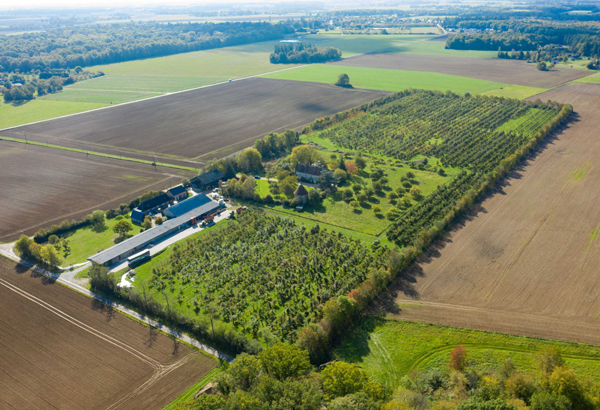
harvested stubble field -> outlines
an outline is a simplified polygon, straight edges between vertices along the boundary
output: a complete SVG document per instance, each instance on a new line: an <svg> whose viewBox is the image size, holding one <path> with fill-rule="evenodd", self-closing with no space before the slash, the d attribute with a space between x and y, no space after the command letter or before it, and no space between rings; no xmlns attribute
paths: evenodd
<svg viewBox="0 0 600 410"><path fill-rule="evenodd" d="M0 183L5 194L0 196L0 241L15 239L21 233L31 234L41 227L60 222L65 219L78 219L96 209L109 209L153 189L163 189L168 186L170 179L173 186L185 176L190 177L193 173L179 170L160 168L156 169L149 165L85 155L86 154L5 141L0 141Z"/></svg>
<svg viewBox="0 0 600 410"><path fill-rule="evenodd" d="M233 82L81 114L4 131L2 135L23 138L23 130L29 139L79 148L86 148L103 152L107 148L152 152L189 158L195 158L210 155L208 159L229 154L252 144L254 140L271 132L279 132L289 128L299 128L319 117L333 114L373 100L387 93L377 91L344 89L333 85L313 84L254 78Z"/></svg>
<svg viewBox="0 0 600 410"><path fill-rule="evenodd" d="M443 56L396 53L388 53L384 54L367 54L343 60L332 64L341 66L364 67L413 71L433 72L466 77L502 83L534 87L550 88L591 74L585 71L566 68L555 68L546 72L537 70L535 64L529 64L522 61L499 59L490 59Z"/></svg>
<svg viewBox="0 0 600 410"><path fill-rule="evenodd" d="M597 239L600 222L600 185L600 141L597 133L600 126L600 85L575 83L541 94L540 98L572 104L575 112L574 119L564 128L551 137L514 172L505 179L501 188L481 202L474 213L448 234L405 275L392 286L390 296L395 303L394 314L406 319L578 342L600 344L600 276L600 243Z"/></svg>
<svg viewBox="0 0 600 410"><path fill-rule="evenodd" d="M177 342L155 330L133 321L101 304L35 274L0 257L0 371L0 408L17 409L160 409L186 390L195 380L199 380L218 364L216 360Z"/></svg>

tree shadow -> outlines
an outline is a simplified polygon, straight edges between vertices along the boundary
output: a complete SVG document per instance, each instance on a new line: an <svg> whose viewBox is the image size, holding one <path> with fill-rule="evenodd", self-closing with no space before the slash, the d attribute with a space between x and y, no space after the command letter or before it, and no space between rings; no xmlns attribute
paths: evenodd
<svg viewBox="0 0 600 410"><path fill-rule="evenodd" d="M91 306L92 310L97 311L103 313L105 313L105 321L108 322L112 321L112 320L115 316L115 310L111 307L100 301L96 299L92 299L91 302Z"/></svg>
<svg viewBox="0 0 600 410"><path fill-rule="evenodd" d="M160 332L156 328L150 327L149 328L148 338L144 343L144 344L149 347L153 347L152 346L157 340Z"/></svg>

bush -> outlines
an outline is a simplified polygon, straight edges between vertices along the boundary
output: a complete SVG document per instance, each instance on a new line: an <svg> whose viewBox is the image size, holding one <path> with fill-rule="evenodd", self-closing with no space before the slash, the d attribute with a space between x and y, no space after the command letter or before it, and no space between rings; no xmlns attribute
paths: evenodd
<svg viewBox="0 0 600 410"><path fill-rule="evenodd" d="M50 235L49 239L48 237L48 242L53 245L59 242L59 237L56 235Z"/></svg>

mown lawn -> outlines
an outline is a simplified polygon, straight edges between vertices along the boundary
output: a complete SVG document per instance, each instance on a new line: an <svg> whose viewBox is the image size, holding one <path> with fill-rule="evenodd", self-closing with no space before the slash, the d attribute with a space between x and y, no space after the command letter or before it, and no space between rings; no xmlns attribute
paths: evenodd
<svg viewBox="0 0 600 410"><path fill-rule="evenodd" d="M120 220L125 218L130 221L129 216L118 216L118 217L107 220L105 229L98 230L89 225L66 233L59 236L61 240L65 238L69 240L70 253L65 259L63 249L58 249L63 261L62 266L67 266L73 264L84 262L91 256L100 251L107 249L115 244L115 240L119 236L113 232L114 225ZM129 234L134 235L141 232L141 227L138 225L133 225L134 229Z"/></svg>
<svg viewBox="0 0 600 410"><path fill-rule="evenodd" d="M600 370L600 347L471 330L395 320L369 317L365 319L357 329L353 330L335 351L335 356L340 359L358 364L370 373L375 380L397 389L401 378L416 369L426 370L431 368L448 369L449 354L454 347L461 344L466 348L470 365L481 370L491 369L499 371L504 361L510 358L519 370L533 372L538 370L538 353L549 347L558 347L567 365L573 368L580 376L597 375Z"/></svg>
<svg viewBox="0 0 600 410"><path fill-rule="evenodd" d="M472 94L496 90L506 86L505 84L483 80L445 74L413 71L330 65L317 64L298 68L293 70L284 71L268 74L263 77L268 78L334 84L340 74L347 74L353 87L359 88L397 92L410 88L445 91L449 90L462 94L468 92Z"/></svg>

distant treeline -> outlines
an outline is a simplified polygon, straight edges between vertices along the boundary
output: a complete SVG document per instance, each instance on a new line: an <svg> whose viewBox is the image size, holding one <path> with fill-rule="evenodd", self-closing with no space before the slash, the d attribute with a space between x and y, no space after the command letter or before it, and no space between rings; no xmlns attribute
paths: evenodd
<svg viewBox="0 0 600 410"><path fill-rule="evenodd" d="M527 20L463 20L457 18L453 19L446 19L446 28L471 29L486 31L479 33L463 33L449 37L445 47L451 49L470 50L533 51L546 46L560 46L568 48L569 52L588 57L595 57L600 55L600 30L590 26L556 23L535 22Z"/></svg>
<svg viewBox="0 0 600 410"><path fill-rule="evenodd" d="M342 53L339 49L331 47L317 47L309 44L301 43L292 43L290 44L285 44L275 45L275 50L270 56L270 62L274 64L291 64L316 63L336 60L341 58Z"/></svg>
<svg viewBox="0 0 600 410"><path fill-rule="evenodd" d="M30 33L14 36L0 36L0 72L16 72L27 73L52 69L71 68L119 62L236 45L282 38L286 34L294 32L293 28L285 24L239 22L237 23L217 23L163 24L149 23L82 26L70 28L62 28L36 33Z"/></svg>

